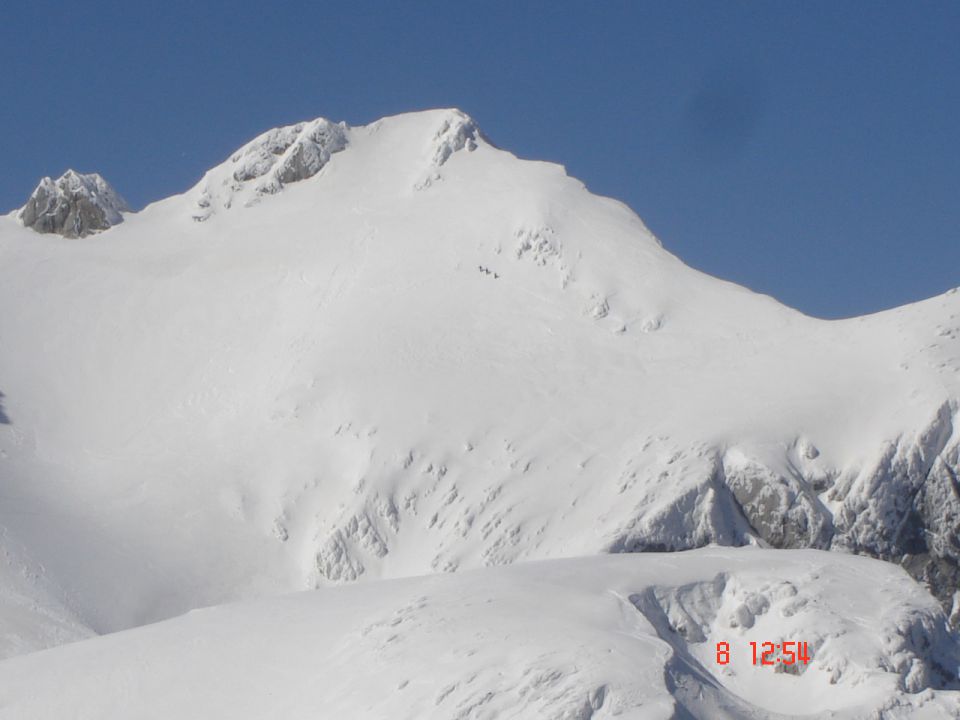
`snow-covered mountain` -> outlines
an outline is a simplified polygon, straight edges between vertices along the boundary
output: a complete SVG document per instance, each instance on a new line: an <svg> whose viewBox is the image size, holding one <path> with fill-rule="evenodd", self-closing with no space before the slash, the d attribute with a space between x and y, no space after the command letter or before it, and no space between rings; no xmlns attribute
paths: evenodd
<svg viewBox="0 0 960 720"><path fill-rule="evenodd" d="M960 295L952 293L876 315L832 322L807 317L771 299L693 270L665 250L627 206L592 194L555 164L524 161L488 143L472 120L456 110L394 116L360 128L318 120L270 131L240 149L187 192L125 215L125 222L82 242L33 233L11 214L0 221L0 411L0 524L2 539L0 617L8 617L1 649L6 655L167 618L200 606L320 586L581 555L747 545L838 550L893 560L926 584L957 619L960 547L960 374Z"/></svg>

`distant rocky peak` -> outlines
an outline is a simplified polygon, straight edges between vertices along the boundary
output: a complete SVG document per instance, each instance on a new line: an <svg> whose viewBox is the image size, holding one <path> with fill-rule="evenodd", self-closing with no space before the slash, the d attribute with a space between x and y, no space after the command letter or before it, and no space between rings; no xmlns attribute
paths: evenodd
<svg viewBox="0 0 960 720"><path fill-rule="evenodd" d="M23 225L41 233L54 233L70 238L78 238L105 230L123 221L122 213L131 210L126 202L103 177L96 173L84 174L69 170L56 180L47 177L43 178L17 216Z"/></svg>

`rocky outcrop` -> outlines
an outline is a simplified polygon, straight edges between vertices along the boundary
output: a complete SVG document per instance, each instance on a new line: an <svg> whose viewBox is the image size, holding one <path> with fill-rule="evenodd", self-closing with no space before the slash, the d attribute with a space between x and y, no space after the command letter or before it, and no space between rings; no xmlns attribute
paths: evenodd
<svg viewBox="0 0 960 720"><path fill-rule="evenodd" d="M345 124L319 119L308 123L302 123L270 131L245 147L230 159L234 166L233 179L238 182L244 182L259 178L266 178L256 187L260 193L274 193L284 185L313 177L329 160L331 155L344 149L347 144Z"/></svg>
<svg viewBox="0 0 960 720"><path fill-rule="evenodd" d="M17 217L23 225L41 233L53 233L69 238L79 238L107 229L123 221L122 213L130 210L120 195L99 174L82 174L69 170L55 181L48 177L43 178L23 208L18 212Z"/></svg>
<svg viewBox="0 0 960 720"><path fill-rule="evenodd" d="M770 547L831 549L865 555L898 564L927 587L951 616L954 624L960 627L960 433L955 404L943 403L929 424L915 435L903 436L880 449L874 462L861 468L832 469L828 472L795 462L796 456L816 457L816 450L800 441L784 459L790 472L775 469L737 448L699 452L711 457L710 466L698 468L699 483L685 496L679 496L651 522L629 522L607 550L613 552L685 550L713 543L725 545L756 541ZM660 538L665 532L671 537L669 543Z"/></svg>
<svg viewBox="0 0 960 720"><path fill-rule="evenodd" d="M319 173L330 160L332 155L345 149L348 144L348 126L344 123L334 123L320 117L313 121L277 128L262 134L236 152L223 167L228 171L208 178L196 202L197 208L193 219L200 221L207 219L218 205L228 209L232 204L234 195L250 185L254 188L247 204L252 204L258 197L278 193L284 186L310 178Z"/></svg>
<svg viewBox="0 0 960 720"><path fill-rule="evenodd" d="M720 447L708 443L680 446L668 438L644 451L660 458L643 467L638 455L627 460L615 482L618 500L607 507L590 528L564 519L571 508L535 519L523 501L506 500L513 475L494 472L471 478L470 469L449 458L443 466L428 460L415 461L412 453L391 471L404 478L407 489L394 498L358 491L356 506L316 534L314 578L319 584L349 582L363 575L378 577L382 560L415 539L420 552L434 557L425 571L443 572L474 564L501 564L571 552L579 554L683 551L713 544L727 546L752 544L781 549L812 548L858 554L897 563L932 592L956 627L960 627L960 443L956 406L946 402L919 432L903 436L877 448L870 462L838 468L825 463L816 447L802 437L781 446L783 454L754 452L743 446Z"/></svg>
<svg viewBox="0 0 960 720"><path fill-rule="evenodd" d="M430 141L431 155L430 163L426 173L414 186L416 190L423 190L429 187L441 178L440 169L450 158L453 154L465 149L469 152L476 150L481 133L474 120L459 110L450 110L446 115Z"/></svg>
<svg viewBox="0 0 960 720"><path fill-rule="evenodd" d="M835 515L836 533L832 546L899 563L918 580L926 584L947 609L960 597L960 484L957 479L960 462L960 439L957 432L956 406L946 402L930 424L914 438L902 438L889 444L874 467L837 483L828 494L828 500L843 503Z"/></svg>
<svg viewBox="0 0 960 720"><path fill-rule="evenodd" d="M791 474L780 473L737 451L728 451L716 459L718 474L755 536L769 547L831 549L861 554L899 564L933 593L949 613L953 607L953 623L960 625L960 533L960 441L955 406L945 402L928 426L914 436L900 438L884 446L874 463L863 468L835 471L832 483L821 476L807 476L796 466ZM730 533L724 528L714 528L708 541L725 544ZM702 538L691 547L704 544Z"/></svg>
<svg viewBox="0 0 960 720"><path fill-rule="evenodd" d="M276 128L263 133L236 151L223 163L210 170L194 191L193 219L199 222L205 221L221 210L257 205L266 198L281 192L288 185L309 179L321 173L335 155L348 149L357 139L377 132L381 121L367 126L352 128L344 122L333 122L323 117L313 120ZM424 190L441 179L441 168L459 151L473 152L478 148L481 140L490 144L473 119L459 110L449 109L430 113L436 123L425 136L422 156L416 159L414 189Z"/></svg>

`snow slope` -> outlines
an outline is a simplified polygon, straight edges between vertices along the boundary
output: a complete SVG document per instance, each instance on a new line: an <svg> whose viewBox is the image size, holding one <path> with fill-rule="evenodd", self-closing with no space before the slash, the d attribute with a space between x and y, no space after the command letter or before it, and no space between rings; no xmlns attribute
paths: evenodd
<svg viewBox="0 0 960 720"><path fill-rule="evenodd" d="M954 718L960 713L960 692L940 674L960 664L960 646L947 638L942 610L904 572L888 563L818 551L737 550L715 548L671 554L626 555L551 561L347 586L192 612L181 618L0 663L0 718L196 718L234 720L261 718L568 718L687 718L884 717ZM753 666L750 642L808 641L812 661L791 668ZM730 643L730 664L717 665L716 643ZM874 589L870 596L859 591L865 582Z"/></svg>
<svg viewBox="0 0 960 720"><path fill-rule="evenodd" d="M0 522L8 566L24 580L16 598L0 596L2 613L32 613L47 628L0 644L7 656L87 634L134 627L206 605L331 584L596 553L749 544L840 549L894 560L928 583L949 611L958 579L958 392L960 295L952 293L878 315L832 322L809 318L771 299L697 272L667 252L628 207L593 195L555 164L523 161L490 145L462 112L444 110L398 116L355 128L319 120L265 133L212 170L189 192L156 203L97 236L72 241L23 228L12 215L0 219L0 385L5 423L0 424Z"/></svg>

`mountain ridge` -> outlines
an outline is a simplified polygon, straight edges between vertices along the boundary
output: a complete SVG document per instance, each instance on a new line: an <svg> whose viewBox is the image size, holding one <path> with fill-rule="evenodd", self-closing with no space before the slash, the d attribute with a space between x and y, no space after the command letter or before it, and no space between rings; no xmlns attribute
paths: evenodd
<svg viewBox="0 0 960 720"><path fill-rule="evenodd" d="M241 148L184 194L161 200L66 254L61 241L0 220L0 303L18 310L0 318L0 387L11 424L0 426L6 492L16 500L0 516L70 611L98 633L173 616L201 605L320 585L573 555L740 544L844 549L899 562L930 587L957 618L957 494L960 300L955 292L871 316L842 321L815 320L756 293L693 270L667 251L626 205L592 195L558 165L518 159L488 143L451 110L385 118L335 137L337 124L303 123L280 153L244 156ZM198 202L207 191L215 212L197 223ZM252 156L257 173L241 181L233 173ZM313 173L288 183L285 162ZM259 181L280 181L282 192L257 192ZM319 142L318 129L331 133L332 146ZM40 531L36 517L59 519Z"/></svg>

